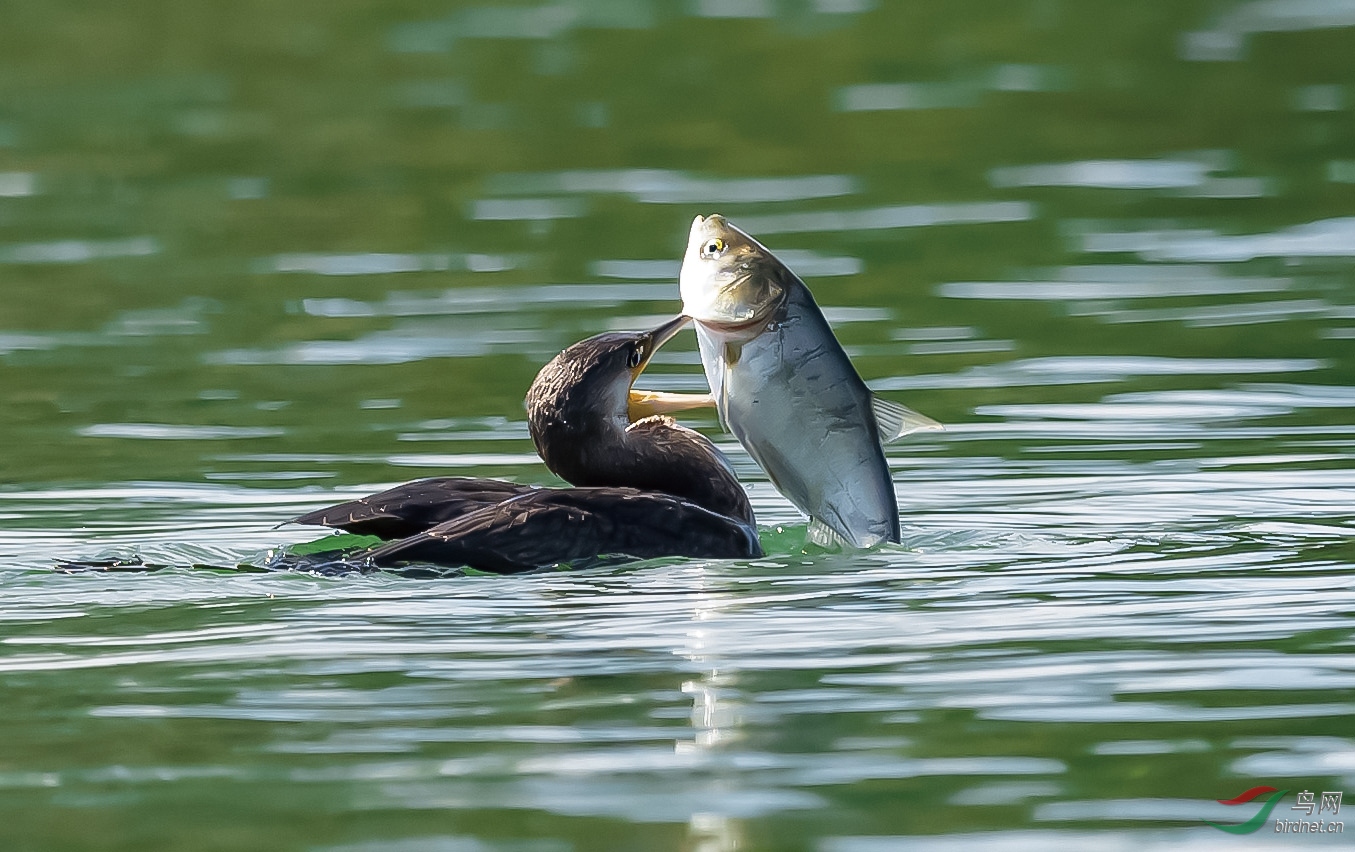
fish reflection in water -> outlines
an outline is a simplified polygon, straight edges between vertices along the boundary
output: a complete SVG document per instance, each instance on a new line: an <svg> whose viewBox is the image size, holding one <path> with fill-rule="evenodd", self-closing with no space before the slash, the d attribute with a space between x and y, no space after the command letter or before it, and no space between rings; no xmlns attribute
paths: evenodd
<svg viewBox="0 0 1355 852"><path fill-rule="evenodd" d="M679 279L685 312L694 319L703 364L721 419L784 495L810 518L810 539L820 543L843 542L859 548L900 540L899 512L882 444L916 431L940 429L940 424L921 414L871 394L842 349L804 282L764 246L719 215L694 219Z"/></svg>

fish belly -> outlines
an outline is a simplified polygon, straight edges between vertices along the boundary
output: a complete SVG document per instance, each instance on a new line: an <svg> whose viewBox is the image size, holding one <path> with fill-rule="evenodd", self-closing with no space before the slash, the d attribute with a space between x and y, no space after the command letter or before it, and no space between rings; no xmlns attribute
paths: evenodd
<svg viewBox="0 0 1355 852"><path fill-rule="evenodd" d="M899 539L898 514L892 481L874 423L869 393L820 315L803 322L791 314L750 340L734 344L698 324L703 364L724 423L767 474L779 491L810 518L820 521L850 545L864 547Z"/></svg>

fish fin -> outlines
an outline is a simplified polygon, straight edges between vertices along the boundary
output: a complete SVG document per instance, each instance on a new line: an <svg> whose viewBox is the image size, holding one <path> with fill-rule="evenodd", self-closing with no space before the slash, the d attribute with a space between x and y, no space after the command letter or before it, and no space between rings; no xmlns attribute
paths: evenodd
<svg viewBox="0 0 1355 852"><path fill-rule="evenodd" d="M716 399L716 405L721 425L726 432L733 432L727 418L729 394L729 369L737 363L742 351L742 345L731 343L726 341L721 348L719 363L719 390L711 389Z"/></svg>
<svg viewBox="0 0 1355 852"><path fill-rule="evenodd" d="M723 359L728 365L732 366L737 364L741 356L743 345L732 341L725 341L723 348Z"/></svg>
<svg viewBox="0 0 1355 852"><path fill-rule="evenodd" d="M712 388L711 396L714 402L721 428L727 433L732 431L727 419L728 404L727 383L727 373L721 364L718 379L718 386Z"/></svg>
<svg viewBox="0 0 1355 852"><path fill-rule="evenodd" d="M731 431L727 419L728 408L726 387L728 380L728 372L723 359L723 346L721 341L704 332L698 323L697 328L697 338L703 366L712 397L716 407L721 427L727 432Z"/></svg>
<svg viewBox="0 0 1355 852"><path fill-rule="evenodd" d="M831 549L843 549L849 547L849 543L838 533L821 520L817 518L811 518L808 527L808 543Z"/></svg>
<svg viewBox="0 0 1355 852"><path fill-rule="evenodd" d="M920 431L937 431L944 430L942 424L920 413L894 402L872 395L872 407L878 426L881 443L888 444L909 434Z"/></svg>

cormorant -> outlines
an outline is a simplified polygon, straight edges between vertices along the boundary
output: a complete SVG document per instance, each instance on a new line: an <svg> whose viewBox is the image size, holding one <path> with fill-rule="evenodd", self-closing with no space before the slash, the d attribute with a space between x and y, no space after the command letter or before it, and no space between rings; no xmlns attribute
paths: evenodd
<svg viewBox="0 0 1355 852"><path fill-rule="evenodd" d="M547 468L576 487L546 488L487 479L437 478L414 481L379 493L303 515L293 522L337 527L355 533L394 539L365 554L371 564L381 566L413 561L465 566L498 573L517 573L563 563L587 563L602 557L750 558L762 555L750 502L723 454L705 436L677 424L666 412L710 403L708 397L635 391L631 386L656 350L686 324L688 317L682 315L648 332L599 334L566 348L539 372L526 397L530 435Z"/></svg>

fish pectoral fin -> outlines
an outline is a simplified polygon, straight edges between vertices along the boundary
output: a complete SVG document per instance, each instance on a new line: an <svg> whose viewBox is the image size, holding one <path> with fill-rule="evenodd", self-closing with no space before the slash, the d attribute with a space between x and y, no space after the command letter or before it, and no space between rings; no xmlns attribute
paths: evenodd
<svg viewBox="0 0 1355 852"><path fill-rule="evenodd" d="M821 520L817 518L811 518L808 527L808 534L807 539L809 543L828 549L838 550L851 548L850 544L838 533Z"/></svg>
<svg viewBox="0 0 1355 852"><path fill-rule="evenodd" d="M732 341L725 341L723 346L722 355L723 361L729 366L737 365L742 354L743 344Z"/></svg>
<svg viewBox="0 0 1355 852"><path fill-rule="evenodd" d="M728 419L729 402L729 366L722 358L718 363L718 369L716 377L717 385L711 388L713 398L715 402L721 426L725 432L732 432Z"/></svg>
<svg viewBox="0 0 1355 852"><path fill-rule="evenodd" d="M897 403L872 395L872 407L877 423L881 443L887 444L918 431L944 431L944 426L935 420Z"/></svg>
<svg viewBox="0 0 1355 852"><path fill-rule="evenodd" d="M629 393L628 404L628 413L631 421L635 422L650 416L703 407L715 407L715 399L709 394L675 393L656 391L644 391L632 389Z"/></svg>

